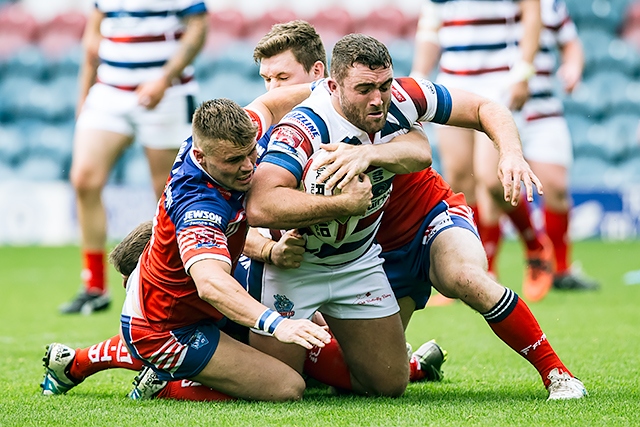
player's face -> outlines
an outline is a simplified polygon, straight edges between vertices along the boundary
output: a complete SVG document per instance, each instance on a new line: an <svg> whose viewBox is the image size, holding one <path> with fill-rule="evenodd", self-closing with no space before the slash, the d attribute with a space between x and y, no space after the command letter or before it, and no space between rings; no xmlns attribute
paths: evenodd
<svg viewBox="0 0 640 427"><path fill-rule="evenodd" d="M313 67L308 73L302 65L295 58L290 49L269 58L262 59L260 63L260 75L264 80L267 91L282 86L286 86L295 84L310 83L318 78Z"/></svg>
<svg viewBox="0 0 640 427"><path fill-rule="evenodd" d="M226 188L233 190L246 192L249 188L252 180L257 157L256 144L254 141L249 147L236 147L231 142L223 140L216 140L214 143L214 154L206 156L201 151L197 150L196 157L205 170L220 184Z"/></svg>
<svg viewBox="0 0 640 427"><path fill-rule="evenodd" d="M393 79L393 73L392 68L380 68L373 70L367 66L356 64L349 69L348 74L340 85L333 81L329 85L338 103L338 111L350 122L357 127L369 133L374 133L382 129L385 124L391 97L391 86Z"/></svg>

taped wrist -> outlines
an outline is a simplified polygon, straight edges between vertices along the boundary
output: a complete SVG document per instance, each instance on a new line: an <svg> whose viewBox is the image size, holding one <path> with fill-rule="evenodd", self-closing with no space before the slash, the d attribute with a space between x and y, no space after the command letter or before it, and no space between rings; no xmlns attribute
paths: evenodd
<svg viewBox="0 0 640 427"><path fill-rule="evenodd" d="M273 334L278 326L285 318L275 311L271 309L267 308L258 318L254 326L254 329L258 329Z"/></svg>

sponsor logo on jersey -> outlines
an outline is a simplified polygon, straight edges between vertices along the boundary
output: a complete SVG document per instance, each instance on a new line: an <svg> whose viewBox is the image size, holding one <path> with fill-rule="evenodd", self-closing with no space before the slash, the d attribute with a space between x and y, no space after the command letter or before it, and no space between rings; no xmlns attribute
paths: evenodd
<svg viewBox="0 0 640 427"><path fill-rule="evenodd" d="M274 305L276 310L281 316L289 318L293 317L295 315L295 311L293 310L294 304L290 299L284 295L277 294L273 296L275 300Z"/></svg>
<svg viewBox="0 0 640 427"><path fill-rule="evenodd" d="M215 213L203 210L190 210L185 213L184 218L184 224L189 225L196 223L201 224L206 223L220 225L222 224L222 217Z"/></svg>
<svg viewBox="0 0 640 427"><path fill-rule="evenodd" d="M287 119L288 119L296 125L305 130L308 134L314 138L320 136L320 132L312 121L304 114L300 112L296 111L292 111L291 113L287 115Z"/></svg>
<svg viewBox="0 0 640 427"><path fill-rule="evenodd" d="M406 99L402 93L394 86L392 84L391 89L392 95L393 95L395 99L399 102L404 102L407 100Z"/></svg>
<svg viewBox="0 0 640 427"><path fill-rule="evenodd" d="M273 141L272 146L295 155L297 153L294 147L291 146L286 143L278 141Z"/></svg>
<svg viewBox="0 0 640 427"><path fill-rule="evenodd" d="M305 140L304 134L298 129L292 126L281 125L281 126L276 127L272 134L271 139L271 144L277 145L275 144L278 142L282 143L277 146L283 146L282 144L288 145L289 147L296 148L302 145Z"/></svg>
<svg viewBox="0 0 640 427"><path fill-rule="evenodd" d="M165 206L165 210L168 211L170 208L173 202L172 193L172 188L170 183L166 185L164 192L165 196L165 200L164 202Z"/></svg>

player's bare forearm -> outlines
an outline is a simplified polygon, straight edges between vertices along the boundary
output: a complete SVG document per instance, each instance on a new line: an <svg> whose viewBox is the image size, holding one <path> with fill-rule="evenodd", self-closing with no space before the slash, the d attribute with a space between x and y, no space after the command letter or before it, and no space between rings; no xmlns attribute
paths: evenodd
<svg viewBox="0 0 640 427"><path fill-rule="evenodd" d="M100 27L104 14L95 8L89 15L82 38L82 45L85 53L80 68L78 78L78 84L79 88L76 112L78 114L91 87L95 84L97 75L97 69L100 62L98 53L100 43L102 39L100 31Z"/></svg>
<svg viewBox="0 0 640 427"><path fill-rule="evenodd" d="M255 228L251 227L248 232L243 249L243 254L253 260L264 262L269 262L268 254L265 250L265 245L275 243L272 239L265 237Z"/></svg>
<svg viewBox="0 0 640 427"><path fill-rule="evenodd" d="M191 64L204 45L206 38L208 23L206 13L186 17L186 28L184 33L180 39L179 48L163 67L164 75L167 81L168 87L174 79L180 77L185 67Z"/></svg>
<svg viewBox="0 0 640 427"><path fill-rule="evenodd" d="M302 228L310 225L330 221L342 216L363 215L368 205L365 202L366 197L364 188L361 193L355 194L344 193L336 196L321 197L316 195L311 195L297 189L297 183L294 176L280 167L272 164L263 162L256 170L252 186L247 196L247 218L251 226L284 229ZM370 183L367 179L369 187L370 194Z"/></svg>
<svg viewBox="0 0 640 427"><path fill-rule="evenodd" d="M265 117L267 127L280 121L284 115L288 113L291 109L306 99L311 93L310 85L306 83L288 86L282 86L271 90L262 95L257 98L246 107L250 109L258 111Z"/></svg>
<svg viewBox="0 0 640 427"><path fill-rule="evenodd" d="M521 2L522 18L521 23L523 30L523 35L519 43L519 47L522 55L522 60L530 64L532 64L539 47L540 34L542 27L541 11L540 0L524 0Z"/></svg>

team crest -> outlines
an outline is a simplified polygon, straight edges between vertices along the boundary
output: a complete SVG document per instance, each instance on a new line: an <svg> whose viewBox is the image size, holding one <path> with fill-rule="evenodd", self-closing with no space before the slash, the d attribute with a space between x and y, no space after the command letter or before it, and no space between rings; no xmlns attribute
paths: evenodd
<svg viewBox="0 0 640 427"><path fill-rule="evenodd" d="M189 346L197 350L207 345L209 342L205 335L200 331L195 332L190 339Z"/></svg>
<svg viewBox="0 0 640 427"><path fill-rule="evenodd" d="M274 305L277 312L283 317L290 318L294 316L295 312L293 309L294 305L295 304L284 295L275 294L274 297L275 300Z"/></svg>

